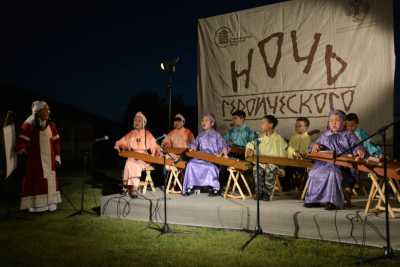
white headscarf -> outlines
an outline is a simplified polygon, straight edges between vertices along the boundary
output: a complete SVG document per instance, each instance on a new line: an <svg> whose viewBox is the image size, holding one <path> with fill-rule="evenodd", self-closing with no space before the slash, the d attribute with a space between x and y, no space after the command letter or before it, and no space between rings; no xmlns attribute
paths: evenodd
<svg viewBox="0 0 400 267"><path fill-rule="evenodd" d="M175 118L177 118L181 119L183 123L185 123L185 119L183 115L178 113L178 114L175 115Z"/></svg>
<svg viewBox="0 0 400 267"><path fill-rule="evenodd" d="M137 112L135 115L135 117L140 116L142 118L143 122L143 129L145 127L147 123L147 119L142 112Z"/></svg>
<svg viewBox="0 0 400 267"><path fill-rule="evenodd" d="M31 110L32 108L32 114L27 118L26 122L32 124L36 123L35 122L35 114L39 113L47 104L45 101L38 101L40 100L32 102Z"/></svg>
<svg viewBox="0 0 400 267"><path fill-rule="evenodd" d="M44 101L34 101L32 104L32 113L34 116L34 114L39 112L48 104Z"/></svg>

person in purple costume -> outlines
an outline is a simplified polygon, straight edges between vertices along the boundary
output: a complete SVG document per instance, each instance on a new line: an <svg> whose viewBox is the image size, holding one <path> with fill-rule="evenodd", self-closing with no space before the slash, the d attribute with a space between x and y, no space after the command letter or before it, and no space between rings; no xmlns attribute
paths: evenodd
<svg viewBox="0 0 400 267"><path fill-rule="evenodd" d="M350 169L338 166L331 163L320 161L316 161L311 169L309 173L309 186L304 205L306 207L314 207L325 206L326 209L342 209L344 206L344 200L346 199L346 205L350 205L349 189L355 184L355 178ZM329 113L328 128L311 146L311 152L318 152L324 150L335 151L337 155L343 152L358 143L358 138L352 133L345 130L344 125L345 115L343 111L338 110L334 110ZM359 159L364 158L365 153L361 146L359 146L348 152ZM346 189L344 192L342 188Z"/></svg>
<svg viewBox="0 0 400 267"><path fill-rule="evenodd" d="M185 171L183 189L183 194L187 196L193 193L193 189L195 186L202 187L211 187L210 196L217 196L220 190L219 177L219 167L209 162L197 159L193 159L188 162ZM228 153L228 147L222 135L214 129L215 123L215 118L211 113L207 113L202 116L201 125L203 131L196 138L189 146L189 150L196 151L200 151L216 155L217 156L222 156L227 157Z"/></svg>

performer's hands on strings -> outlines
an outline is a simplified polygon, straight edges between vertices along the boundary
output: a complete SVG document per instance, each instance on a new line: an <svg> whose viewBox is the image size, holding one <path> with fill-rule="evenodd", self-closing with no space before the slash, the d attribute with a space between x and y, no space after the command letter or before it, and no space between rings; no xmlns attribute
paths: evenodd
<svg viewBox="0 0 400 267"><path fill-rule="evenodd" d="M365 153L364 149L361 148L357 149L357 150L355 154L355 160L358 161L359 161L365 158L366 153ZM321 150L321 145L319 144L313 144L311 147L311 151L314 152L320 152ZM350 156L352 156L351 154Z"/></svg>
<svg viewBox="0 0 400 267"><path fill-rule="evenodd" d="M215 153L214 155L218 157L221 157L228 158L228 154L226 152L223 152L219 153Z"/></svg>
<svg viewBox="0 0 400 267"><path fill-rule="evenodd" d="M296 150L296 151L293 152L293 158L296 159L300 160L304 159L305 155L300 152Z"/></svg>
<svg viewBox="0 0 400 267"><path fill-rule="evenodd" d="M124 147L116 146L113 148L119 152L117 153L120 153L124 151L129 151L129 148L128 147Z"/></svg>
<svg viewBox="0 0 400 267"><path fill-rule="evenodd" d="M254 156L254 150L247 148L245 151L245 158Z"/></svg>
<svg viewBox="0 0 400 267"><path fill-rule="evenodd" d="M151 155L154 156L158 157L162 156L163 153L162 152L160 147L158 147L154 149L150 149Z"/></svg>
<svg viewBox="0 0 400 267"><path fill-rule="evenodd" d="M319 152L321 149L321 145L319 144L313 144L311 147L311 151L314 152Z"/></svg>
<svg viewBox="0 0 400 267"><path fill-rule="evenodd" d="M360 160L364 159L365 155L365 153L364 149L360 148L359 149L358 148L356 152L356 156L355 160L357 161L361 161Z"/></svg>

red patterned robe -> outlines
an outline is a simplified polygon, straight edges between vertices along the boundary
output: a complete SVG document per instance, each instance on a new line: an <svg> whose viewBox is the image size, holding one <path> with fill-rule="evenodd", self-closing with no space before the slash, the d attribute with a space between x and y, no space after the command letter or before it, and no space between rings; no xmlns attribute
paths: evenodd
<svg viewBox="0 0 400 267"><path fill-rule="evenodd" d="M55 123L49 121L43 130L36 127L34 121L29 119L22 124L16 145L17 152L25 151L27 156L26 169L26 173L22 179L21 202L20 206L21 210L33 208L36 209L47 209L50 205L54 205L61 202L61 197L58 188L58 184L56 176L56 161L60 162L60 138Z"/></svg>

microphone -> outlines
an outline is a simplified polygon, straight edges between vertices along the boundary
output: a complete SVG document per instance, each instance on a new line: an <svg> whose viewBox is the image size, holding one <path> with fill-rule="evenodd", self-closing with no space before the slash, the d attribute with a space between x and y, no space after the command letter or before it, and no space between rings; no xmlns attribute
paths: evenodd
<svg viewBox="0 0 400 267"><path fill-rule="evenodd" d="M175 65L180 61L180 57L179 56L177 57L173 60L173 65Z"/></svg>
<svg viewBox="0 0 400 267"><path fill-rule="evenodd" d="M109 140L109 137L106 135L100 138L96 138L95 141L96 142L106 141Z"/></svg>
<svg viewBox="0 0 400 267"><path fill-rule="evenodd" d="M260 133L257 131L254 132L254 137L253 141L260 141Z"/></svg>
<svg viewBox="0 0 400 267"><path fill-rule="evenodd" d="M156 141L157 142L163 139L168 135L164 134L160 136L155 139Z"/></svg>

